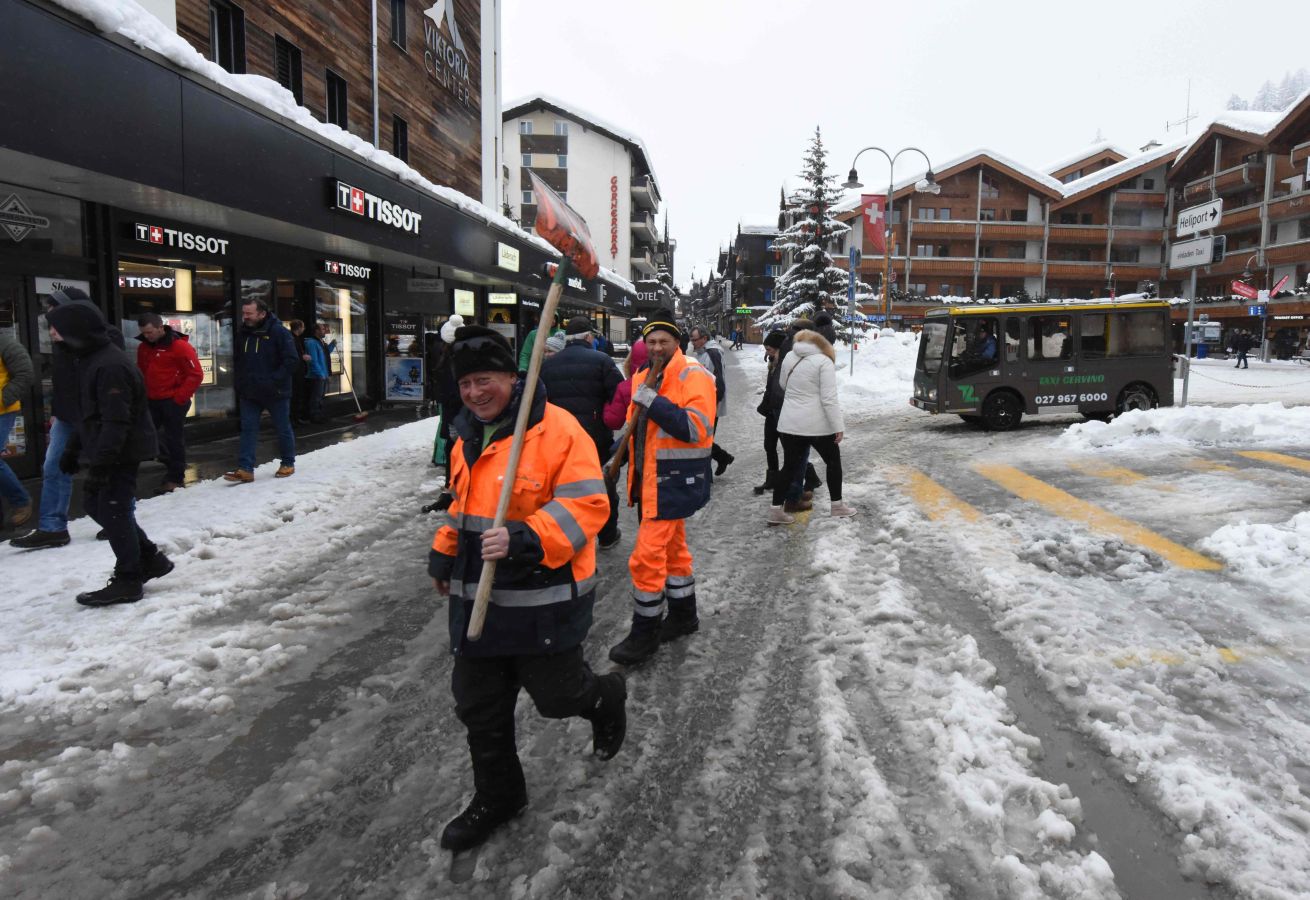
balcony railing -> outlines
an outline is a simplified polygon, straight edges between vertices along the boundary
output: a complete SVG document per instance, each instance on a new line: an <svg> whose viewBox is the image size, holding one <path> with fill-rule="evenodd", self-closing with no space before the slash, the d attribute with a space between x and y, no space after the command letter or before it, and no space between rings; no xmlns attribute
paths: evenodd
<svg viewBox="0 0 1310 900"><path fill-rule="evenodd" d="M1042 273L1042 264L1040 260L985 259L980 260L980 274L985 276L1002 277L1040 277Z"/></svg>
<svg viewBox="0 0 1310 900"><path fill-rule="evenodd" d="M1295 263L1302 263L1310 261L1310 239L1305 239L1269 247L1265 252L1265 262L1267 266Z"/></svg>
<svg viewBox="0 0 1310 900"><path fill-rule="evenodd" d="M1050 244L1077 243L1105 243L1107 236L1108 225L1050 225Z"/></svg>
<svg viewBox="0 0 1310 900"><path fill-rule="evenodd" d="M916 219L912 221L911 232L915 238L966 236L971 237L975 234L976 226L974 222L968 221L944 220L920 220Z"/></svg>
<svg viewBox="0 0 1310 900"><path fill-rule="evenodd" d="M1187 183L1184 188L1184 198L1190 201L1202 198L1212 193L1220 196L1257 185L1263 178L1265 167L1264 161L1255 163L1243 163Z"/></svg>
<svg viewBox="0 0 1310 900"><path fill-rule="evenodd" d="M658 232L653 214L647 211L634 210L630 217L630 227L634 235L650 241L658 240Z"/></svg>
<svg viewBox="0 0 1310 900"><path fill-rule="evenodd" d="M1269 217L1271 221L1278 221L1310 215L1310 189L1279 198L1270 202L1268 208ZM1224 225L1228 222L1227 214L1225 214Z"/></svg>
<svg viewBox="0 0 1310 900"><path fill-rule="evenodd" d="M655 275L657 270L653 252L651 248L635 245L631 251L630 259L633 269L647 275Z"/></svg>
<svg viewBox="0 0 1310 900"><path fill-rule="evenodd" d="M1048 261L1047 266L1048 277L1059 278L1067 278L1090 279L1097 278L1104 279L1109 267L1118 269L1116 264L1108 264L1103 261Z"/></svg>
<svg viewBox="0 0 1310 900"><path fill-rule="evenodd" d="M650 210L655 210L658 205L658 198L653 180L650 176L636 176L631 179L631 195L638 205Z"/></svg>
<svg viewBox="0 0 1310 900"><path fill-rule="evenodd" d="M1292 164L1298 168L1301 168L1301 164L1310 158L1310 141L1306 141L1293 147L1290 154L1290 160Z"/></svg>
<svg viewBox="0 0 1310 900"><path fill-rule="evenodd" d="M1163 242L1164 230L1162 226L1133 226L1115 225L1112 241L1113 245L1136 245L1159 244Z"/></svg>
<svg viewBox="0 0 1310 900"><path fill-rule="evenodd" d="M1163 191L1127 190L1119 190L1114 193L1115 202L1116 206L1143 208L1164 208L1166 204L1167 194Z"/></svg>
<svg viewBox="0 0 1310 900"><path fill-rule="evenodd" d="M1002 240L1017 241L1040 240L1044 238L1045 228L1041 223L1018 222L984 221L982 225L982 238L986 240Z"/></svg>

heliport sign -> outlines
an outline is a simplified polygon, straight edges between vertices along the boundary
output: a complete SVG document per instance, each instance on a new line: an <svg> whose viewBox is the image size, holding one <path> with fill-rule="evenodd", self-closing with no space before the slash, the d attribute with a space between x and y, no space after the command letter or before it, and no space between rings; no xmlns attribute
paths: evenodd
<svg viewBox="0 0 1310 900"><path fill-rule="evenodd" d="M423 216L418 212L336 179L329 179L334 199L333 207L338 210L388 226L409 234L418 236Z"/></svg>

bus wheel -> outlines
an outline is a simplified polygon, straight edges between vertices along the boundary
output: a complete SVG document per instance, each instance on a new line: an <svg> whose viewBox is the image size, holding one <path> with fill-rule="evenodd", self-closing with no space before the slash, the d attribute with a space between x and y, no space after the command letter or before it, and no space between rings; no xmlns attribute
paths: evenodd
<svg viewBox="0 0 1310 900"><path fill-rule="evenodd" d="M1118 414L1133 410L1149 410L1157 407L1158 403L1156 394L1149 386L1139 383L1128 385L1120 394L1116 406Z"/></svg>
<svg viewBox="0 0 1310 900"><path fill-rule="evenodd" d="M988 395L982 407L982 418L987 427L992 430L1001 431L1012 429L1019 424L1023 410L1021 401L1016 395L1007 391L1001 390Z"/></svg>

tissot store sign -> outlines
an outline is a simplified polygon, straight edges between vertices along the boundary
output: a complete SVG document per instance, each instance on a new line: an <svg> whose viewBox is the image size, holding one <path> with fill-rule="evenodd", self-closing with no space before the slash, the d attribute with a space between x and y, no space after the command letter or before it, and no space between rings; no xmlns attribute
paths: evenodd
<svg viewBox="0 0 1310 900"><path fill-rule="evenodd" d="M329 179L334 200L333 207L339 211L370 220L410 234L419 235L423 216L418 212L336 179Z"/></svg>
<svg viewBox="0 0 1310 900"><path fill-rule="evenodd" d="M214 255L225 256L228 252L229 240L149 223L133 223L133 234L136 240L171 249L192 251Z"/></svg>
<svg viewBox="0 0 1310 900"><path fill-rule="evenodd" d="M324 274L336 276L361 279L367 279L371 276L372 267L334 260L323 260L322 265Z"/></svg>

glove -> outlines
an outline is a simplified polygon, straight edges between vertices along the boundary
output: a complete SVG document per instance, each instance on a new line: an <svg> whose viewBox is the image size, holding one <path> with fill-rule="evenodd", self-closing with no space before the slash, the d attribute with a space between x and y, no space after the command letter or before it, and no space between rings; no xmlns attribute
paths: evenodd
<svg viewBox="0 0 1310 900"><path fill-rule="evenodd" d="M75 474L80 470L79 451L74 448L69 448L64 450L59 459L58 465L61 472L70 476Z"/></svg>
<svg viewBox="0 0 1310 900"><path fill-rule="evenodd" d="M105 466L93 465L89 467L88 474L84 483L84 488L91 491L102 489L108 484L109 476L109 468Z"/></svg>
<svg viewBox="0 0 1310 900"><path fill-rule="evenodd" d="M645 407L649 407L652 402L658 397L658 393L653 387L643 384L635 390L632 398L632 402Z"/></svg>

